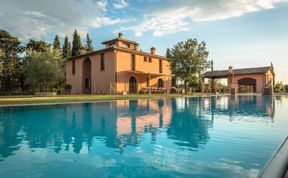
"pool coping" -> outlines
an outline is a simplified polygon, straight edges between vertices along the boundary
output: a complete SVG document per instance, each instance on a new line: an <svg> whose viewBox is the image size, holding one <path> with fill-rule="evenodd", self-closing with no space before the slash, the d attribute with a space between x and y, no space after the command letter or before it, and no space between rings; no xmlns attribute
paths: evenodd
<svg viewBox="0 0 288 178"><path fill-rule="evenodd" d="M282 178L287 176L288 174L288 137L285 138L285 139L271 159L263 170L258 176L258 178Z"/></svg>
<svg viewBox="0 0 288 178"><path fill-rule="evenodd" d="M101 100L102 99L97 100L81 101L56 102L48 103L43 103L21 104L8 104L0 105L0 108L5 107L11 107L28 106L37 106L54 105L72 104L80 104L89 103L106 102L112 101L127 100L139 100L158 99L163 99L180 98L186 98L199 97L203 97L220 96L233 96L229 94L209 94L207 95L202 95L192 96L194 95L188 96L187 95L181 96L162 97L148 98L136 98L126 99L128 98L123 99L119 98L115 99L111 99ZM237 96L245 96L249 95L254 96L264 96L261 94L256 93L252 94L237 94ZM274 96L276 96L275 94Z"/></svg>
<svg viewBox="0 0 288 178"><path fill-rule="evenodd" d="M73 104L79 104L92 103L107 102L114 101L131 100L144 100L163 99L180 98L204 97L219 96L229 96L227 95L203 95L201 96L178 96L164 97L146 98L136 98L126 99L128 98L123 99L119 98L120 99L110 99L104 100L98 99L100 100L81 101L72 101L64 102L46 103L42 103L24 104L16 104L0 105L0 109L2 107L11 107L28 106L35 106L56 105Z"/></svg>

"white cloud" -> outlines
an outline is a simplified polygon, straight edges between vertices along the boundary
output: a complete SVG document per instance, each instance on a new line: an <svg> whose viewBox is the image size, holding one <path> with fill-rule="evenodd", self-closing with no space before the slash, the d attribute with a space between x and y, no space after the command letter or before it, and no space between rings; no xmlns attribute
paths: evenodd
<svg viewBox="0 0 288 178"><path fill-rule="evenodd" d="M107 0L101 0L97 1L91 0L54 0L44 1L26 0L24 4L22 0L2 0L0 8L1 15L0 16L0 27L23 39L27 39L31 38L36 39L41 39L46 35L54 32L61 36L69 35L73 33L74 29L77 29L80 34L83 35L87 32L88 28L98 28L102 26L115 24L120 22L120 19L116 19L107 17L105 10L107 6Z"/></svg>
<svg viewBox="0 0 288 178"><path fill-rule="evenodd" d="M107 0L99 0L97 3L98 7L103 10L106 11L107 10L106 7L107 9L107 4L108 4Z"/></svg>
<svg viewBox="0 0 288 178"><path fill-rule="evenodd" d="M37 11L26 11L24 14L28 16L37 17L42 18L40 17L45 17L47 16L42 13Z"/></svg>
<svg viewBox="0 0 288 178"><path fill-rule="evenodd" d="M146 16L141 24L129 27L124 27L120 28L120 31L134 31L136 36L140 36L144 33L142 32L152 31L154 36L161 36L181 31L187 31L190 29L189 24L186 20L186 16L181 13L185 9L180 8L182 9L177 9L173 11L168 12L165 14L159 14L156 16Z"/></svg>
<svg viewBox="0 0 288 178"><path fill-rule="evenodd" d="M116 9L122 9L127 7L128 6L130 5L124 0L117 0L114 4L113 2L113 7Z"/></svg>
<svg viewBox="0 0 288 178"><path fill-rule="evenodd" d="M276 4L288 2L288 0L216 0L212 1L208 0L183 0L173 1L171 0L167 2L168 6L161 9L159 8L151 12L147 15L145 15L141 23L137 25L129 27L122 27L121 30L124 31L134 31L135 35L138 36L142 35L143 32L151 31L156 36L161 36L181 31L186 31L191 29L191 21L198 22L218 20L222 20L243 15L243 14L248 13L254 12L262 10L274 8Z"/></svg>

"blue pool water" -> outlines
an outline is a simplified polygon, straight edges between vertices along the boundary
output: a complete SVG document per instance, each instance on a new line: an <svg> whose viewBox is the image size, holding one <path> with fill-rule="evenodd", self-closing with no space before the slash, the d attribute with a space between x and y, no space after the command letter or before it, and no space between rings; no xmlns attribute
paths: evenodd
<svg viewBox="0 0 288 178"><path fill-rule="evenodd" d="M244 96L234 97L208 97L182 98L151 100L129 100L92 103L38 106L6 107L0 108L0 178L64 177L68 178L93 177L173 177L219 177L223 178L240 177L256 177L261 170L287 135L288 131L288 97L284 96L267 97L257 96Z"/></svg>

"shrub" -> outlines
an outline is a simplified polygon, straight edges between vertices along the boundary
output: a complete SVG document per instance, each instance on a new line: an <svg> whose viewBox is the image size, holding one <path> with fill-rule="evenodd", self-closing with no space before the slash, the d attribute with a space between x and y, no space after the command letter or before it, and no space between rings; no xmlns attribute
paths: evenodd
<svg viewBox="0 0 288 178"><path fill-rule="evenodd" d="M66 90L72 89L72 86L69 84L65 84L64 87L65 91Z"/></svg>

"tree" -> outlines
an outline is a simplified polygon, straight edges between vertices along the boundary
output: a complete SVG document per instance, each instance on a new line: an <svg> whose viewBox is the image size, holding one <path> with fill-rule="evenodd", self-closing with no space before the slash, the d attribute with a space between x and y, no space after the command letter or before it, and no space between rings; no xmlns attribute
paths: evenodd
<svg viewBox="0 0 288 178"><path fill-rule="evenodd" d="M71 57L72 55L72 51L71 42L69 40L68 45L68 56Z"/></svg>
<svg viewBox="0 0 288 178"><path fill-rule="evenodd" d="M203 73L206 69L210 67L211 62L207 59L209 54L206 48L206 43L204 42L198 43L197 39L188 39L188 40L184 42L180 42L173 47L170 52L167 49L169 55L171 55L170 57L172 61L171 68L173 73L177 77L181 78L184 82L184 86L187 92L187 83L196 77L200 78Z"/></svg>
<svg viewBox="0 0 288 178"><path fill-rule="evenodd" d="M19 90L20 84L21 59L20 55L23 51L23 47L22 47L20 42L17 37L12 36L9 32L0 29L0 45L1 53L0 61L2 68L0 75L1 86L0 90L10 93L13 91Z"/></svg>
<svg viewBox="0 0 288 178"><path fill-rule="evenodd" d="M55 49L60 50L61 50L60 40L59 39L58 35L56 35L53 42L53 50L57 50Z"/></svg>
<svg viewBox="0 0 288 178"><path fill-rule="evenodd" d="M24 70L23 70L25 77L25 84L29 85L32 90L35 91L48 91L48 90L56 87L62 84L65 79L65 70L64 72L63 67L64 60L58 57L61 55L55 53L51 51L41 52L33 51L27 55L25 61L24 66Z"/></svg>
<svg viewBox="0 0 288 178"><path fill-rule="evenodd" d="M81 51L82 47L80 35L78 35L77 30L75 30L73 35L72 50L72 56L76 56L81 54Z"/></svg>
<svg viewBox="0 0 288 178"><path fill-rule="evenodd" d="M40 40L38 41L30 39L28 43L26 45L26 52L29 51L44 52L50 51L51 49L51 45L48 43L44 41Z"/></svg>
<svg viewBox="0 0 288 178"><path fill-rule="evenodd" d="M277 82L274 87L274 92L279 93L285 93L286 92L285 87L282 83L283 82Z"/></svg>
<svg viewBox="0 0 288 178"><path fill-rule="evenodd" d="M288 85L287 83L284 87L286 91L287 93L288 91Z"/></svg>
<svg viewBox="0 0 288 178"><path fill-rule="evenodd" d="M66 36L64 40L64 42L62 50L63 56L64 58L68 58L71 57L71 43L69 41L68 37Z"/></svg>
<svg viewBox="0 0 288 178"><path fill-rule="evenodd" d="M92 40L90 38L89 34L87 33L86 39L86 43L85 50L88 52L92 52L93 51Z"/></svg>

